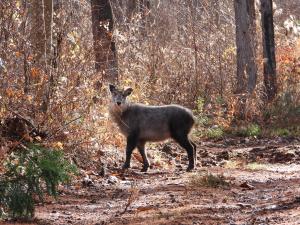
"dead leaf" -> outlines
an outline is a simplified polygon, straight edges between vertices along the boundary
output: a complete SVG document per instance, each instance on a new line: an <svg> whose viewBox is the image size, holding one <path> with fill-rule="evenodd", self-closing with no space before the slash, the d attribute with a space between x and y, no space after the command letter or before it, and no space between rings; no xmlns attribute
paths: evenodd
<svg viewBox="0 0 300 225"><path fill-rule="evenodd" d="M133 153L133 155L135 158L137 160L142 163L143 163L143 159L141 155L137 153Z"/></svg>
<svg viewBox="0 0 300 225"><path fill-rule="evenodd" d="M136 210L140 212L151 210L156 208L153 206L141 206L136 209Z"/></svg>
<svg viewBox="0 0 300 225"><path fill-rule="evenodd" d="M41 74L39 69L35 67L31 68L31 76L32 78L36 78L40 76L40 74Z"/></svg>

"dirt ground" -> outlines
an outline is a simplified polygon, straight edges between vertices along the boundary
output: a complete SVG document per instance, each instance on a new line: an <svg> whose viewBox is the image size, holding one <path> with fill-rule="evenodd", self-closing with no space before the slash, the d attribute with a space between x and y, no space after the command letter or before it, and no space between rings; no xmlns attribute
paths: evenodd
<svg viewBox="0 0 300 225"><path fill-rule="evenodd" d="M31 224L117 224L239 224L300 224L300 143L298 139L258 140L253 141L246 139L242 140L226 140L218 143L204 142L198 145L198 166L195 172L187 173L183 171L187 163L185 153L172 144L165 145L161 150L164 154L161 161L170 166L155 166L147 173L138 172L141 166L139 163L134 163L133 168L124 173L109 169L104 177L94 173L82 181L70 186L63 187L61 195L57 200L49 200L43 205L37 206L36 217ZM221 176L228 184L217 188L198 182L201 177L207 176L207 173L217 176Z"/></svg>

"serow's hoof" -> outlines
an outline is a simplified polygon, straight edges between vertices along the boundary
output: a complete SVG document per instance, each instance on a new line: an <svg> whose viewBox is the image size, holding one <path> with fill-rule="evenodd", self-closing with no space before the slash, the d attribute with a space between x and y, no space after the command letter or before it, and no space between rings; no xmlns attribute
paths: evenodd
<svg viewBox="0 0 300 225"><path fill-rule="evenodd" d="M122 167L122 169L123 171L128 169L129 167L130 169L130 165L124 164Z"/></svg>
<svg viewBox="0 0 300 225"><path fill-rule="evenodd" d="M147 172L149 167L150 166L144 166L141 170L141 172Z"/></svg>
<svg viewBox="0 0 300 225"><path fill-rule="evenodd" d="M194 170L196 168L193 166L187 166L189 167L185 170L188 172L190 172Z"/></svg>

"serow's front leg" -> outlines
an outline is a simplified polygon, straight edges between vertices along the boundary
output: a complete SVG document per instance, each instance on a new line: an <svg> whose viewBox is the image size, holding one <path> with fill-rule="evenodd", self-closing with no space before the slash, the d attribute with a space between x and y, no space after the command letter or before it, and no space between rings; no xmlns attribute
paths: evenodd
<svg viewBox="0 0 300 225"><path fill-rule="evenodd" d="M137 135L131 134L133 135L129 135L127 138L126 155L126 159L124 164L122 168L122 169L126 169L130 168L130 166L131 156L134 149L137 145Z"/></svg>

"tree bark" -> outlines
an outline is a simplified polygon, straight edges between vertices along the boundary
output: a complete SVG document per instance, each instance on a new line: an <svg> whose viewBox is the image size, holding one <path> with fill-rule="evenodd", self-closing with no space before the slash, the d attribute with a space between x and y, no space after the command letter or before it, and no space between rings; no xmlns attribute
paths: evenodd
<svg viewBox="0 0 300 225"><path fill-rule="evenodd" d="M34 61L35 63L39 62L43 57L44 49L45 49L44 44L43 25L43 21L42 14L43 6L42 1L38 0L31 0L29 6L29 13L31 20L31 32L32 42Z"/></svg>
<svg viewBox="0 0 300 225"><path fill-rule="evenodd" d="M49 81L46 85L44 92L43 100L41 108L43 112L47 112L48 109L50 104L50 99L53 93L54 84L54 80L52 68L52 61L53 57L52 52L52 38L53 34L52 30L53 18L53 0L42 0L43 4L43 18L44 26L43 24L44 32L44 38L45 48L44 52L45 62L45 66L46 72L49 78Z"/></svg>
<svg viewBox="0 0 300 225"><path fill-rule="evenodd" d="M142 18L144 19L145 15L146 15L150 8L150 1L148 0L127 0L126 5L127 3L127 17L130 19L135 16L136 13L141 13Z"/></svg>
<svg viewBox="0 0 300 225"><path fill-rule="evenodd" d="M48 82L43 84L44 88L43 92L41 109L44 113L49 109L50 99L53 87L52 58L53 58L52 51L52 36L53 14L53 0L30 0L29 12L31 19L31 31L33 51L33 61L32 68L35 71L32 78L24 80L28 88L32 82L36 83L41 81L42 71L48 76Z"/></svg>
<svg viewBox="0 0 300 225"><path fill-rule="evenodd" d="M212 0L211 3L211 7L214 8L213 12L213 16L214 22L217 28L219 28L220 24L220 0Z"/></svg>
<svg viewBox="0 0 300 225"><path fill-rule="evenodd" d="M102 77L102 81L105 81L113 83L117 81L118 77L117 58L117 54L116 50L115 43L112 36L114 20L113 22L113 15L111 6L109 0L91 0L92 18L92 24L94 44L95 60L95 68L97 72L101 73Z"/></svg>
<svg viewBox="0 0 300 225"><path fill-rule="evenodd" d="M273 15L273 11L272 0L261 0L261 14L263 46L263 57L264 59L263 64L264 82L266 93L267 100L269 101L273 100L275 96L277 91L276 76L276 68L275 49L274 32Z"/></svg>
<svg viewBox="0 0 300 225"><path fill-rule="evenodd" d="M251 93L255 90L257 75L257 66L255 61L256 57L256 47L255 24L255 15L254 0L235 0L234 2L236 25L236 34L237 56L237 93Z"/></svg>
<svg viewBox="0 0 300 225"><path fill-rule="evenodd" d="M245 120L246 115L246 106L248 94L252 94L254 90L256 85L257 75L256 54L256 47L255 24L255 11L254 0L234 0L234 4L236 25L236 36L237 58L237 82L236 93L239 94L237 99L238 101L236 114L235 116L239 119Z"/></svg>
<svg viewBox="0 0 300 225"><path fill-rule="evenodd" d="M30 2L29 13L31 17L31 21L32 27L31 29L32 43L34 54L34 62L40 66L45 66L49 63L50 59L52 43L52 34L53 12L53 0L31 0Z"/></svg>

